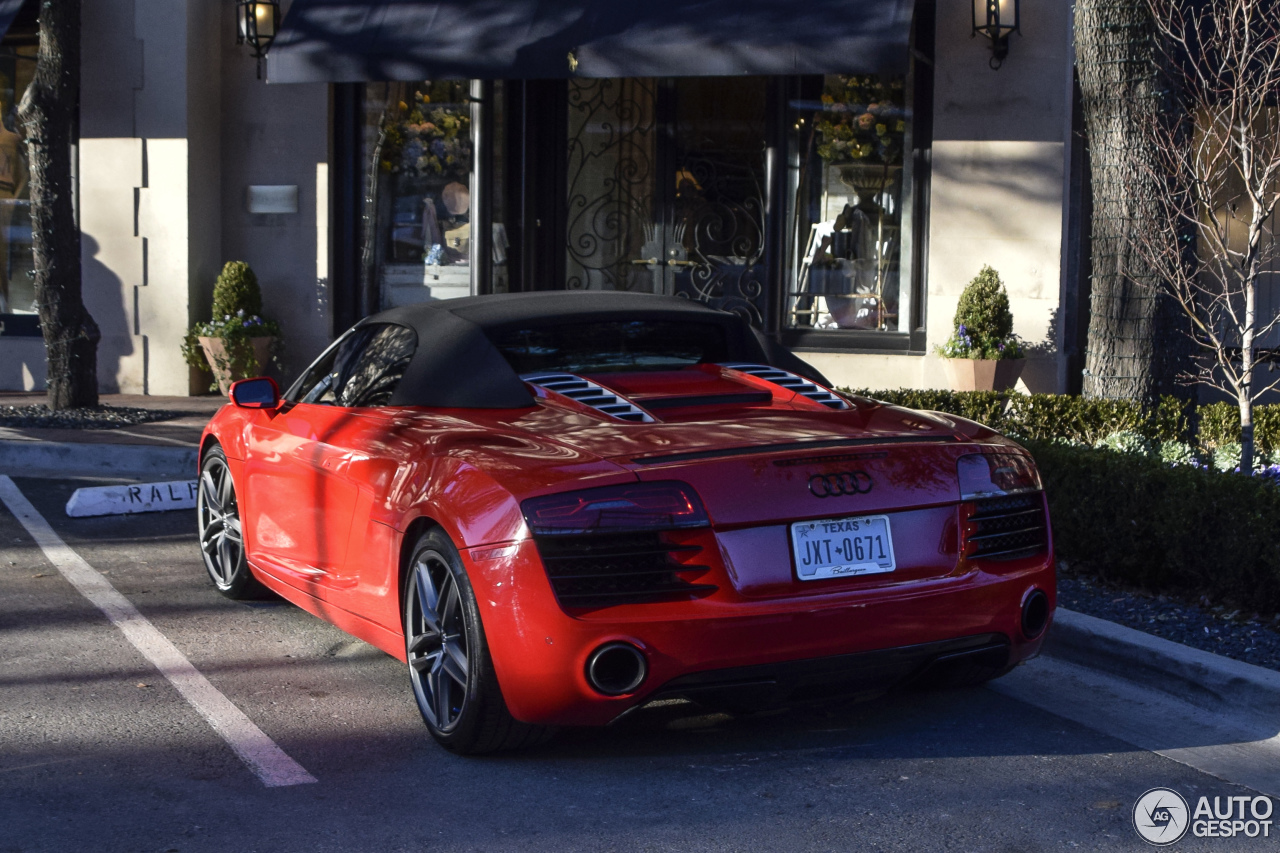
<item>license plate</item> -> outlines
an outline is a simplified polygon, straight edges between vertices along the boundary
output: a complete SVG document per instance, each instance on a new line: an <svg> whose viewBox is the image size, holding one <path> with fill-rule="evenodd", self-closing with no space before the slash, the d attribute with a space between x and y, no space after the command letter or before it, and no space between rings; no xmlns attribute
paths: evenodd
<svg viewBox="0 0 1280 853"><path fill-rule="evenodd" d="M797 573L800 580L805 581L891 572L896 568L893 552L889 518L883 515L807 521L791 524L791 540Z"/></svg>

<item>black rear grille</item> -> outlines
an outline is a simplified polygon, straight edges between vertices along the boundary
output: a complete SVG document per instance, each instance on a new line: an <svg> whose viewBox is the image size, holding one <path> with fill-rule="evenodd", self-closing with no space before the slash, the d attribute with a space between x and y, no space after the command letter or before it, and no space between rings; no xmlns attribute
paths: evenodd
<svg viewBox="0 0 1280 853"><path fill-rule="evenodd" d="M708 593L717 590L716 585L692 583L679 578L677 572L705 570L706 566L678 564L670 557L675 552L700 551L700 546L665 542L659 532L632 532L580 535L545 535L536 538L537 547L558 599L563 606L582 607L651 602Z"/></svg>
<svg viewBox="0 0 1280 853"><path fill-rule="evenodd" d="M974 531L966 536L969 558L1007 560L1037 555L1046 551L1048 542L1048 526L1041 492L984 499L974 502L975 512L969 519Z"/></svg>

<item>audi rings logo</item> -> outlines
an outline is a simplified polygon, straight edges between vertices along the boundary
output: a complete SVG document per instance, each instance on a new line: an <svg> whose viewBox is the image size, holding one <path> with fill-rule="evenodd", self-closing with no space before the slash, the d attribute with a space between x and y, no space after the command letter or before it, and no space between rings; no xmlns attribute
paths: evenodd
<svg viewBox="0 0 1280 853"><path fill-rule="evenodd" d="M849 496L871 492L874 483L871 478L866 472L860 470L823 474L817 474L810 477L808 483L809 491L816 497L822 498L834 496Z"/></svg>

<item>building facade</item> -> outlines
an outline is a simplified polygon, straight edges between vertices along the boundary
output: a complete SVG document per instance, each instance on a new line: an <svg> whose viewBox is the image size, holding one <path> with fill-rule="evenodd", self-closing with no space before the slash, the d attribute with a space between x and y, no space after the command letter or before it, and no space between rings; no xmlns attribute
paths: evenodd
<svg viewBox="0 0 1280 853"><path fill-rule="evenodd" d="M512 44L519 27L439 15L379 19L380 3L347 3L344 19L318 15L344 5L295 0L259 80L257 63L237 40L231 0L98 0L85 4L78 200L86 303L102 330L98 370L103 391L158 394L202 393L209 381L186 366L179 348L189 325L208 316L214 277L225 260L249 261L263 285L264 310L284 327L283 374L291 377L336 334L375 310L418 301L482 293L554 289L618 289L679 295L737 312L811 362L837 384L858 388L947 387L937 347L947 339L960 290L986 264L1007 282L1017 332L1032 348L1020 387L1035 392L1071 390L1082 323L1078 255L1078 146L1074 141L1069 5L1028 1L1004 67L992 71L987 42L973 38L969 2L829 0L799 7L754 2L786 16L773 28L700 22L689 42L649 32L647 47L626 41L645 21L588 31ZM8 234L8 287L0 343L0 388L37 388L43 383L43 350L21 282L20 204L15 204ZM0 99L20 97L24 78L3 63L32 46L12 27L1 55Z"/></svg>

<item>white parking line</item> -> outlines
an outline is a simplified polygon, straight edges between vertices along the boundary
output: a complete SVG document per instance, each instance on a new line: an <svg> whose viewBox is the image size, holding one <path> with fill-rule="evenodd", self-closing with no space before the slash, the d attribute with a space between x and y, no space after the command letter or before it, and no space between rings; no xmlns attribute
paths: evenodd
<svg viewBox="0 0 1280 853"><path fill-rule="evenodd" d="M318 781L280 748L237 707L210 683L161 632L156 629L112 584L65 543L20 491L8 476L0 475L0 499L34 539L47 558L80 593L98 608L159 671L268 787L313 783Z"/></svg>

